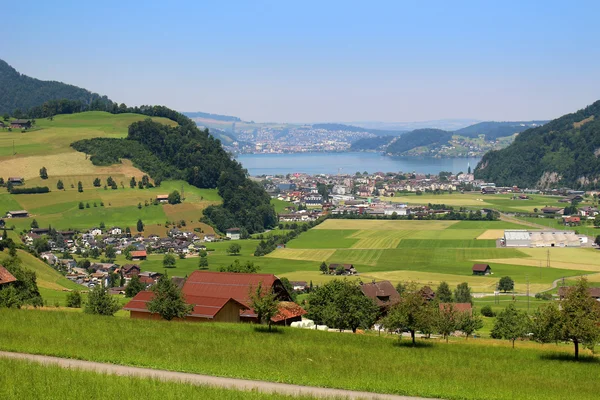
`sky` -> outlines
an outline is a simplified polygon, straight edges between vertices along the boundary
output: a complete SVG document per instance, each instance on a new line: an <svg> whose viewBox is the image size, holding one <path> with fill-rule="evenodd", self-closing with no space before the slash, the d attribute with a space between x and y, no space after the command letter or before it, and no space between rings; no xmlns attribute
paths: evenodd
<svg viewBox="0 0 600 400"><path fill-rule="evenodd" d="M237 116L245 120L268 122L382 121L393 122L464 118L483 120L517 120L550 119L572 112L600 99L600 24L596 23L600 10L599 1L347 1L157 1L131 2L126 0L97 2L20 0L11 4L10 15L18 18L3 18L0 28L0 57L22 73L40 79L61 81L83 87L129 105L160 104L182 111L199 111Z"/></svg>

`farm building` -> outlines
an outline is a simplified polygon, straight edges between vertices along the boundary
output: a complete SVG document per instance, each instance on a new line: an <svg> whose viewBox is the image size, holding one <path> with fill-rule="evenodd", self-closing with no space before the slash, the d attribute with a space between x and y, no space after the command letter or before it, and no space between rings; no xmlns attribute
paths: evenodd
<svg viewBox="0 0 600 400"><path fill-rule="evenodd" d="M579 236L573 231L538 231L516 230L506 230L503 238L505 247L580 247L582 243L588 239L584 236Z"/></svg>
<svg viewBox="0 0 600 400"><path fill-rule="evenodd" d="M361 290L366 297L372 298L382 311L385 311L400 301L400 295L390 281L381 281L377 282L373 281L372 283L361 284Z"/></svg>
<svg viewBox="0 0 600 400"><path fill-rule="evenodd" d="M435 293L431 288L430 286L423 286L419 291L424 300L428 301L432 301L435 297L436 294Z"/></svg>
<svg viewBox="0 0 600 400"><path fill-rule="evenodd" d="M127 264L123 266L122 271L123 275L127 278L130 278L134 276L139 275L141 271L139 266L135 264Z"/></svg>
<svg viewBox="0 0 600 400"><path fill-rule="evenodd" d="M564 210L563 208L557 207L545 207L541 209L542 213L547 214L559 214L563 212Z"/></svg>
<svg viewBox="0 0 600 400"><path fill-rule="evenodd" d="M0 265L0 286L4 285L9 283L16 282L16 279L7 269Z"/></svg>
<svg viewBox="0 0 600 400"><path fill-rule="evenodd" d="M492 272L491 267L487 264L474 264L472 268L472 271L473 275L480 275L478 276L490 275Z"/></svg>
<svg viewBox="0 0 600 400"><path fill-rule="evenodd" d="M24 178L20 177L9 177L7 180L7 182L12 184L15 185L23 185L25 181Z"/></svg>
<svg viewBox="0 0 600 400"><path fill-rule="evenodd" d="M168 195L164 194L160 195L158 195L156 196L156 200L161 203L169 202L168 201Z"/></svg>
<svg viewBox="0 0 600 400"><path fill-rule="evenodd" d="M504 243L506 247L531 247L531 240L529 231L525 230L506 230L504 233Z"/></svg>
<svg viewBox="0 0 600 400"><path fill-rule="evenodd" d="M330 264L328 268L329 272L329 274L340 275L355 275L357 272L353 265L354 264Z"/></svg>
<svg viewBox="0 0 600 400"><path fill-rule="evenodd" d="M27 129L31 127L31 122L30 120L22 119L16 119L11 122L11 128L22 129Z"/></svg>
<svg viewBox="0 0 600 400"><path fill-rule="evenodd" d="M226 237L232 240L238 240L241 238L240 229L241 228L231 228L226 230Z"/></svg>
<svg viewBox="0 0 600 400"><path fill-rule="evenodd" d="M142 250L140 251L131 251L130 254L132 258L132 260L146 260L147 256L147 254L146 250Z"/></svg>
<svg viewBox="0 0 600 400"><path fill-rule="evenodd" d="M600 301L600 287L592 287L588 289L589 291L590 297ZM567 295L569 290L570 290L570 287L566 286L562 286L558 288L558 293L560 300L564 299Z"/></svg>
<svg viewBox="0 0 600 400"><path fill-rule="evenodd" d="M28 217L28 212L25 210L20 210L16 211L8 211L6 215L7 218L24 218Z"/></svg>

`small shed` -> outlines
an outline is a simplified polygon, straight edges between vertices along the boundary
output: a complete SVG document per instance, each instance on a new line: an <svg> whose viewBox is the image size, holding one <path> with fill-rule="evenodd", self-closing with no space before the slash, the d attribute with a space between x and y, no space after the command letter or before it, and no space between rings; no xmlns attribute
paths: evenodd
<svg viewBox="0 0 600 400"><path fill-rule="evenodd" d="M491 268L489 264L474 264L472 268L472 271L473 275L480 275L478 276L490 275L492 272Z"/></svg>

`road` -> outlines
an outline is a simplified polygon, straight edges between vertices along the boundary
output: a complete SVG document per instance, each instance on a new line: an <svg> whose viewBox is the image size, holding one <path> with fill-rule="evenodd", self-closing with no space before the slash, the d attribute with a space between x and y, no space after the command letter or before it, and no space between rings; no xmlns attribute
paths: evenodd
<svg viewBox="0 0 600 400"><path fill-rule="evenodd" d="M144 368L126 366L38 355L0 351L0 357L13 359L26 360L46 365L54 365L69 369L77 369L99 373L144 378L151 378L163 381L169 381L197 385L204 385L246 391L252 390L267 393L275 393L296 396L302 395L323 398L370 399L377 400L434 400L416 397L370 393L338 389L334 389L296 385L280 383L229 378Z"/></svg>

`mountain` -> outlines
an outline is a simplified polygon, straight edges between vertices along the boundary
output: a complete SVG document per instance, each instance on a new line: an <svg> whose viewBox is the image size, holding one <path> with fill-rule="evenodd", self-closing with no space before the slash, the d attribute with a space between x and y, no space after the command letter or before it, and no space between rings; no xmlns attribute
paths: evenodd
<svg viewBox="0 0 600 400"><path fill-rule="evenodd" d="M15 110L19 110L24 111L43 104L51 100L60 100L64 99L81 102L89 105L95 100L101 100L108 101L108 98L79 87L55 81L44 81L26 76L21 74L3 60L0 60L0 114L8 113L13 115Z"/></svg>
<svg viewBox="0 0 600 400"><path fill-rule="evenodd" d="M447 143L452 137L453 133L447 131L436 129L418 129L404 134L389 145L386 149L386 153L395 155L399 155L414 148L423 146L438 145Z"/></svg>
<svg viewBox="0 0 600 400"><path fill-rule="evenodd" d="M374 134L378 136L399 136L405 133L407 131L395 130L384 130L363 128L357 126L349 125L334 123L320 123L316 124L312 124L312 129L320 129L332 131L338 131L361 132Z"/></svg>
<svg viewBox="0 0 600 400"><path fill-rule="evenodd" d="M502 150L487 152L476 168L475 173L476 178L492 182L503 186L516 185L520 187L548 187L565 186L573 188L597 188L600 177L600 100L593 104L574 113L565 115L542 126L526 130L519 134L511 145Z"/></svg>
<svg viewBox="0 0 600 400"><path fill-rule="evenodd" d="M229 122L241 122L242 120L238 117L215 114L200 112L183 112L182 114L192 119L197 118L209 119L213 120Z"/></svg>
<svg viewBox="0 0 600 400"><path fill-rule="evenodd" d="M393 139L394 141L395 136L376 136L378 137L363 138L356 141L351 144L350 151L372 151L381 150L385 148Z"/></svg>
<svg viewBox="0 0 600 400"><path fill-rule="evenodd" d="M487 122L482 122L460 129L454 131L454 133L461 136L475 138L481 135L485 135L486 140L490 141L502 137L511 136L516 133L519 133L527 129L537 127L543 125L549 121L527 121L505 122L497 122L489 121Z"/></svg>
<svg viewBox="0 0 600 400"><path fill-rule="evenodd" d="M393 131L402 131L407 132L419 129L430 129L428 128L439 129L449 131L454 131L482 121L473 119L443 119L441 120L415 121L413 122L391 122L367 121L349 122L348 124L359 127L370 129Z"/></svg>

